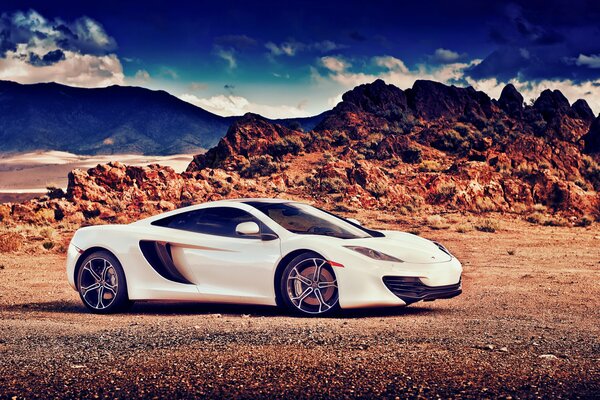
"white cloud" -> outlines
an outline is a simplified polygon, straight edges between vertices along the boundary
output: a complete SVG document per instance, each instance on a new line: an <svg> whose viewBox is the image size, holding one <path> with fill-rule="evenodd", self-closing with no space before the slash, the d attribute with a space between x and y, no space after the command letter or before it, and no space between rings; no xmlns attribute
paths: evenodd
<svg viewBox="0 0 600 400"><path fill-rule="evenodd" d="M0 79L15 81L21 83L56 82L72 86L89 87L99 87L124 83L124 76L121 63L115 54L100 56L81 54L65 50L65 59L51 65L41 66L33 66L20 56L18 52L7 51L5 58L0 58Z"/></svg>
<svg viewBox="0 0 600 400"><path fill-rule="evenodd" d="M135 73L134 78L134 79L142 82L146 82L150 80L150 74L145 70L139 70Z"/></svg>
<svg viewBox="0 0 600 400"><path fill-rule="evenodd" d="M337 57L333 56L327 56L320 59L322 65L330 71L337 73L341 73L350 67L351 65L342 58L338 56Z"/></svg>
<svg viewBox="0 0 600 400"><path fill-rule="evenodd" d="M315 51L321 53L326 53L347 47L347 46L336 43L330 40L325 40L307 44L293 40L289 40L278 45L271 41L267 42L265 46L269 51L269 56L281 56L283 55L291 57L302 51Z"/></svg>
<svg viewBox="0 0 600 400"><path fill-rule="evenodd" d="M596 55L590 55L588 56L583 54L579 54L579 55L575 61L576 65L581 66L586 66L590 68L600 68L600 54Z"/></svg>
<svg viewBox="0 0 600 400"><path fill-rule="evenodd" d="M234 52L232 49L227 50L222 48L217 48L217 55L228 63L228 68L232 70L233 69L237 68L237 63Z"/></svg>
<svg viewBox="0 0 600 400"><path fill-rule="evenodd" d="M321 58L321 64L328 70L328 74L325 78L313 69L312 74L313 80L318 82L327 79L331 80L339 84L346 89L350 89L358 85L372 82L377 79L382 79L388 83L391 83L404 89L412 86L415 81L419 79L425 79L446 82L455 81L463 77L465 69L481 61L479 60L474 60L469 63L456 63L433 66L422 64L417 65L414 69L409 69L402 60L392 56L387 55L372 58L370 63L382 70L375 73L357 72L350 71L351 64L338 57L325 57Z"/></svg>
<svg viewBox="0 0 600 400"><path fill-rule="evenodd" d="M284 42L279 45L272 42L267 42L264 46L268 49L272 55L277 56L285 55L288 56L294 56L298 50L304 46L303 44L293 41L288 42Z"/></svg>
<svg viewBox="0 0 600 400"><path fill-rule="evenodd" d="M457 52L447 49L441 48L437 48L431 58L432 60L437 62L444 63L453 63L458 61L465 56Z"/></svg>
<svg viewBox="0 0 600 400"><path fill-rule="evenodd" d="M244 97L232 95L218 95L207 98L200 98L192 94L187 93L180 96L181 99L209 111L222 116L237 116L242 115L248 112L256 113L268 118L288 118L309 116L304 108L306 105L306 101L300 102L297 106L281 105L270 105L253 103Z"/></svg>

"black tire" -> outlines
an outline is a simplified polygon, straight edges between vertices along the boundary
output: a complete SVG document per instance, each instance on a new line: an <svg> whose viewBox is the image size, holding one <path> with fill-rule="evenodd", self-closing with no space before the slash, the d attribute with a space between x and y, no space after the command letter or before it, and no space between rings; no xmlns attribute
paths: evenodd
<svg viewBox="0 0 600 400"><path fill-rule="evenodd" d="M288 263L282 274L279 287L282 301L288 310L296 314L306 316L329 316L339 311L339 294L335 274L330 264L319 254L312 252L307 252L297 256Z"/></svg>
<svg viewBox="0 0 600 400"><path fill-rule="evenodd" d="M87 256L82 262L77 275L77 286L80 297L85 306L94 313L105 314L113 313L125 310L133 303L128 298L126 279L123 269L119 261L110 253L106 251L97 251Z"/></svg>

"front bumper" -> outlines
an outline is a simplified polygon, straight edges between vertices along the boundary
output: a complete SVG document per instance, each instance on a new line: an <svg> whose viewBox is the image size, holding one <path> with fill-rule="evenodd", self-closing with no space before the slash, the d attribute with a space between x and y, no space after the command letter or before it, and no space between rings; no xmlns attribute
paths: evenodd
<svg viewBox="0 0 600 400"><path fill-rule="evenodd" d="M412 277L405 277L385 276L382 281L388 289L395 295L404 301L407 305L413 303L420 301L432 301L438 299L447 299L458 296L462 293L462 288L461 281L455 284L440 286L429 286L423 283L420 278Z"/></svg>
<svg viewBox="0 0 600 400"><path fill-rule="evenodd" d="M377 261L367 262L362 261L360 265L353 265L349 262L345 264L345 268L335 268L336 277L338 282L340 306L345 309L353 308L399 306L407 305L417 301L438 299L454 297L462 293L461 279L462 267L459 261L453 257L450 261L430 264L398 263Z"/></svg>

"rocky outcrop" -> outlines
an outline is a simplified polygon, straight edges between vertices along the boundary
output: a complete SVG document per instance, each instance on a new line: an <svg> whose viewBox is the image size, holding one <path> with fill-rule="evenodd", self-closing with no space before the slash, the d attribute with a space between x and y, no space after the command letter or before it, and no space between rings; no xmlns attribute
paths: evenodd
<svg viewBox="0 0 600 400"><path fill-rule="evenodd" d="M588 133L582 137L584 144L584 151L587 153L600 153L600 116L598 116L593 122L590 127L590 129Z"/></svg>
<svg viewBox="0 0 600 400"><path fill-rule="evenodd" d="M533 105L523 105L523 98L512 85L507 85L497 102L471 88L460 88L427 81L417 81L413 87L405 91L379 80L369 85L362 85L345 94L341 103L332 110L315 130L307 132L287 128L254 114L247 114L234 123L216 147L194 158L186 172L180 174L165 166L133 167L111 162L85 171L75 170L70 174L67 192L55 191L44 197L22 204L0 205L0 220L45 223L64 219L78 223L94 223L100 221L125 222L193 203L232 197L269 197L280 196L336 206L341 209L363 208L376 209L383 208L403 214L412 214L421 211L501 212L524 213L542 209L576 219L587 214L600 218L600 117L590 120L591 111L584 101L576 101L572 107L559 91L545 91Z"/></svg>
<svg viewBox="0 0 600 400"><path fill-rule="evenodd" d="M186 171L190 172L200 170L204 168L224 168L233 167L232 162L241 157L247 158L275 153L282 150L277 146L285 147L287 145L293 148L293 143L300 143L303 133L285 127L281 125L271 123L266 119L256 114L247 113L229 128L224 138L220 140L216 147L203 154L196 156Z"/></svg>
<svg viewBox="0 0 600 400"><path fill-rule="evenodd" d="M432 120L440 118L453 119L457 119L464 116L471 117L486 118L492 116L492 102L488 95L482 92L477 91L471 87L465 88L461 88L454 86L448 86L438 82L423 80L417 80L411 89L406 89L406 95L408 99L408 104L416 116L428 120Z"/></svg>
<svg viewBox="0 0 600 400"><path fill-rule="evenodd" d="M504 87L498 100L498 103L501 109L502 109L508 114L514 116L521 117L524 107L524 99L523 97L512 84L509 84Z"/></svg>
<svg viewBox="0 0 600 400"><path fill-rule="evenodd" d="M574 117L590 123L594 120L594 114L586 101L582 99L577 99L571 107Z"/></svg>

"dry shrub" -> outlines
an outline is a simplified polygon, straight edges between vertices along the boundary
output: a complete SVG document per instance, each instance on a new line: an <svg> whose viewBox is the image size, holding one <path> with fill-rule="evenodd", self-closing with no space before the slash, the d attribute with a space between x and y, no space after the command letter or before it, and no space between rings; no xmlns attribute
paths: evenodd
<svg viewBox="0 0 600 400"><path fill-rule="evenodd" d="M439 161L435 160L424 160L420 163L419 167L419 171L422 172L440 172L446 169L444 167Z"/></svg>
<svg viewBox="0 0 600 400"><path fill-rule="evenodd" d="M498 229L498 224L497 222L490 219L485 219L487 220L483 220L480 224L475 225L475 229L479 230L477 231L492 233L496 232Z"/></svg>
<svg viewBox="0 0 600 400"><path fill-rule="evenodd" d="M592 225L594 221L592 217L586 215L586 216L581 217L576 223L576 226L581 227L587 227Z"/></svg>
<svg viewBox="0 0 600 400"><path fill-rule="evenodd" d="M546 217L542 214L538 212L536 212L526 217L527 221L533 224L543 225L546 221Z"/></svg>
<svg viewBox="0 0 600 400"><path fill-rule="evenodd" d="M456 225L455 230L459 233L465 233L473 231L474 227L470 224L458 224L460 225Z"/></svg>
<svg viewBox="0 0 600 400"><path fill-rule="evenodd" d="M11 208L8 206L1 204L0 205L0 221L4 221L9 219L11 211Z"/></svg>
<svg viewBox="0 0 600 400"><path fill-rule="evenodd" d="M32 222L37 223L45 223L54 222L55 220L55 211L51 209L43 208L36 212L32 218Z"/></svg>
<svg viewBox="0 0 600 400"><path fill-rule="evenodd" d="M23 236L18 233L14 232L8 232L0 234L0 252L12 252L19 251L22 247L24 243L25 239Z"/></svg>
<svg viewBox="0 0 600 400"><path fill-rule="evenodd" d="M449 225L445 218L441 216L436 214L437 215L432 215L427 217L426 220L426 224L432 229L439 230L444 229L448 229Z"/></svg>

